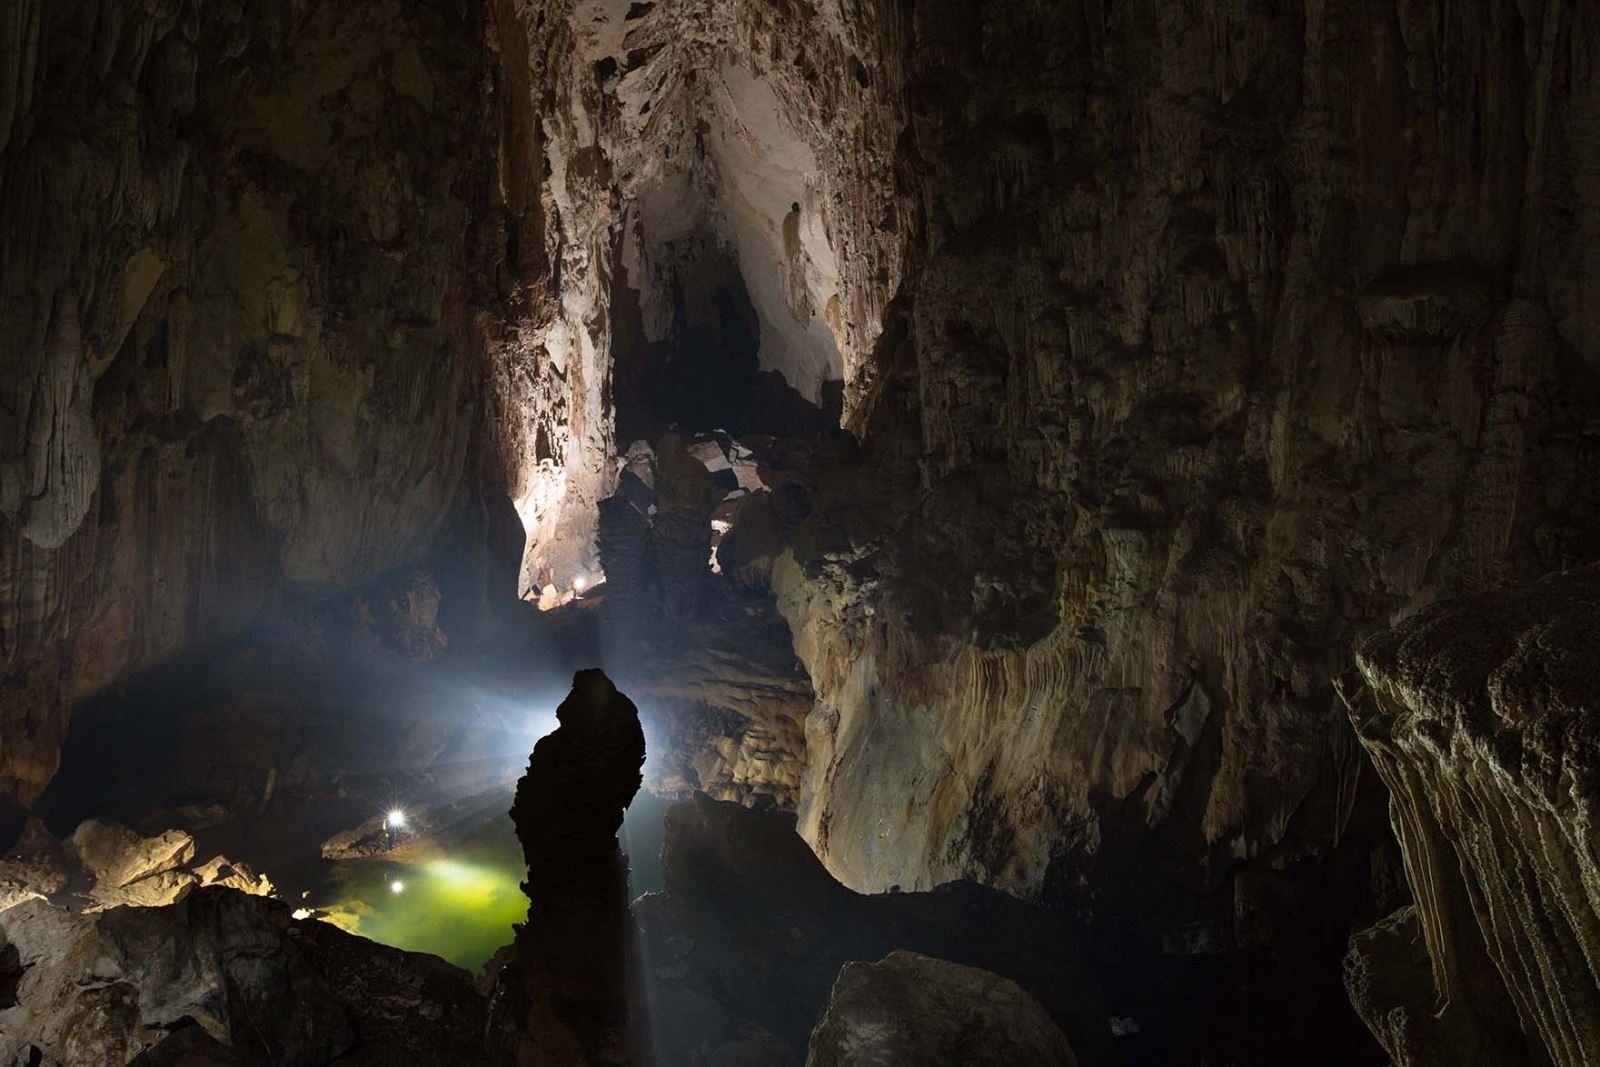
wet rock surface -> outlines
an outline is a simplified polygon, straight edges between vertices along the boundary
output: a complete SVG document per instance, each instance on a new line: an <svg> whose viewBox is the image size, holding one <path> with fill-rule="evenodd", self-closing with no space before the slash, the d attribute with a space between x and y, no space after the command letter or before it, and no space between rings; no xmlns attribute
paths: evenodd
<svg viewBox="0 0 1600 1067"><path fill-rule="evenodd" d="M1387 785L1417 907L1356 938L1346 969L1357 1005L1398 1063L1433 1064L1468 1058L1494 1062L1580 1064L1600 1056L1600 988L1594 980L1600 917L1593 889L1599 869L1592 830L1600 771L1600 671L1593 652L1600 637L1600 567L1586 566L1516 590L1443 601L1362 644L1358 663L1369 688L1352 712L1362 740Z"/></svg>

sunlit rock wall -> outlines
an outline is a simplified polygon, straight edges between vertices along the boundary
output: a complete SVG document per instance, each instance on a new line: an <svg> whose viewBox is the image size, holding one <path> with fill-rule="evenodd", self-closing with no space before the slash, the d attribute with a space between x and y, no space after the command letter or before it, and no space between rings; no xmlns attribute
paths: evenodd
<svg viewBox="0 0 1600 1067"><path fill-rule="evenodd" d="M478 475L469 458L485 406L484 374L470 305L493 296L498 216L486 106L482 17L458 3L161 2L18 0L0 19L0 472L0 793L29 801L52 775L69 703L139 666L236 631L284 594L324 595L419 557Z"/></svg>
<svg viewBox="0 0 1600 1067"><path fill-rule="evenodd" d="M1600 442L1593 419L1600 354L1595 211L1574 209L1600 193L1600 156L1586 130L1599 98L1600 21L1568 5L1157 5L919 4L869 71L872 85L902 85L907 132L894 157L894 216L910 270L874 355L878 384L855 408L873 461L842 473L773 579L820 701L810 720L801 829L833 871L855 888L921 887L964 875L1022 892L1084 897L1131 880L1170 879L1210 893L1254 860L1268 877L1339 841L1367 771L1332 684L1351 667L1352 639L1449 591L1477 588L1595 558ZM843 247L883 236L859 219L835 236ZM854 323L888 304L889 284L851 309Z"/></svg>
<svg viewBox="0 0 1600 1067"><path fill-rule="evenodd" d="M703 0L631 3L626 0L549 0L540 7L544 24L561 26L573 45L551 61L561 69L551 139L566 142L552 160L598 145L606 163L604 177L588 204L578 199L561 212L611 212L623 244L609 282L638 290L646 338L660 340L673 326L675 288L693 288L706 265L729 257L739 268L761 326L760 362L814 401L826 381L843 379L852 397L870 380L870 354L886 301L901 277L904 243L895 233L893 155L902 111L886 103L899 89L874 85L885 40L901 32L897 22L882 24L867 12L797 4L766 5Z"/></svg>
<svg viewBox="0 0 1600 1067"><path fill-rule="evenodd" d="M1357 658L1369 691L1356 716L1360 737L1392 795L1392 813L1417 901L1413 920L1428 966L1412 970L1404 943L1362 934L1351 957L1352 993L1398 1065L1467 1062L1585 1064L1600 1058L1600 866L1595 827L1600 778L1600 566L1588 566L1516 590L1446 601L1365 642Z"/></svg>
<svg viewBox="0 0 1600 1067"><path fill-rule="evenodd" d="M543 4L493 0L492 44L501 124L500 182L508 203L508 259L500 287L514 313L486 321L494 371L494 417L509 490L527 535L518 592L532 596L549 585L566 592L576 576L595 567L595 509L614 484L610 384L610 306L617 223L608 161L597 145L608 124L593 73L573 41L576 27Z"/></svg>

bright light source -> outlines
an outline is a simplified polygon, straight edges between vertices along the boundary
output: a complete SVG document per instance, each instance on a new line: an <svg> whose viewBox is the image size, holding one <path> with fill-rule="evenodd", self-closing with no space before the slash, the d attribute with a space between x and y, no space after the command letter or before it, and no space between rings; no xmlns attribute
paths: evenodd
<svg viewBox="0 0 1600 1067"><path fill-rule="evenodd" d="M585 575L579 574L573 578L573 588L575 592L581 594L587 586L587 581Z"/></svg>
<svg viewBox="0 0 1600 1067"><path fill-rule="evenodd" d="M400 894L406 889L405 884L402 880L396 879L390 883L390 889L393 894Z"/></svg>
<svg viewBox="0 0 1600 1067"><path fill-rule="evenodd" d="M302 920L312 917L312 911L306 908L297 908L291 914L291 918L295 920Z"/></svg>
<svg viewBox="0 0 1600 1067"><path fill-rule="evenodd" d="M397 808L389 811L386 817L384 825L386 829L400 829L405 827L407 821L406 816L403 810Z"/></svg>

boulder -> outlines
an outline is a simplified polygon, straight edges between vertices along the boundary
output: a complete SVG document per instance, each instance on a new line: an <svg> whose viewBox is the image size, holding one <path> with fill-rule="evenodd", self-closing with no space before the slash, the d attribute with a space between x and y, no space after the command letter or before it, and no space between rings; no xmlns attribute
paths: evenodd
<svg viewBox="0 0 1600 1067"><path fill-rule="evenodd" d="M64 890L72 878L72 860L38 818L30 817L23 826L22 834L16 843L0 857L0 913L23 901L44 897Z"/></svg>
<svg viewBox="0 0 1600 1067"><path fill-rule="evenodd" d="M117 823L92 818L81 823L65 843L93 881L87 892L90 910L124 905L151 907L174 903L199 882L195 875L182 869L194 859L195 841L186 831L171 829L148 839Z"/></svg>
<svg viewBox="0 0 1600 1067"><path fill-rule="evenodd" d="M663 1064L698 1063L711 1055L732 1054L746 1043L752 1025L773 1036L796 1062L805 1055L808 1037L827 1007L842 966L853 961L877 961L898 948L994 972L1027 991L1065 1032L1085 1065L1114 1062L1112 1040L1099 986L1083 959L1076 927L1068 917L972 883L953 883L921 893L857 894L835 880L795 831L794 815L746 808L699 794L668 809L662 861L665 890L634 902L652 1004L652 1037Z"/></svg>
<svg viewBox="0 0 1600 1067"><path fill-rule="evenodd" d="M283 903L220 888L201 888L171 906L75 913L35 899L0 913L0 987L15 989L0 1005L0 1062L57 1067L91 1063L205 1063L276 1064L453 1064L482 1062L483 1003L468 974L435 958L378 945L314 920L296 921Z"/></svg>
<svg viewBox="0 0 1600 1067"><path fill-rule="evenodd" d="M1039 1067L1078 1067L1069 1041L1043 1008L1014 982L987 971L898 950L877 963L851 962L844 965L834 986L826 1014L811 1035L806 1067L891 1067L913 1064L923 1067L1010 1067L1023 1063Z"/></svg>

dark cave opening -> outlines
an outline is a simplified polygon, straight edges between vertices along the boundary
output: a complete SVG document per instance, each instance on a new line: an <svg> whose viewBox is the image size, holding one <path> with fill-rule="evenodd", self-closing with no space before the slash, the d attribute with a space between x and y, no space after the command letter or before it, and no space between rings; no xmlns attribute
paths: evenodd
<svg viewBox="0 0 1600 1067"><path fill-rule="evenodd" d="M721 431L737 437L756 434L785 438L810 438L840 424L843 382L831 380L823 386L820 406L808 400L777 371L760 367L761 331L759 319L737 265L721 258L687 278L675 275L670 288L670 326L664 339L650 340L644 327L638 290L621 284L614 294L612 346L612 398L619 449L639 440L653 441L669 428L690 434Z"/></svg>

